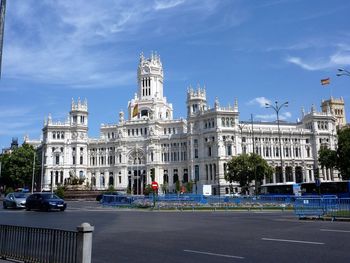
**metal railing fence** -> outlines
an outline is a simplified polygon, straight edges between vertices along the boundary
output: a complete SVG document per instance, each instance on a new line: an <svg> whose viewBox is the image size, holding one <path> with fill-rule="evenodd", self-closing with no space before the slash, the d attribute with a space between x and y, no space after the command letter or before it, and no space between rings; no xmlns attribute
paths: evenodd
<svg viewBox="0 0 350 263"><path fill-rule="evenodd" d="M350 218L350 198L340 198L339 200L338 198L337 210L333 209L332 211L331 209L330 216L332 216L334 218Z"/></svg>
<svg viewBox="0 0 350 263"><path fill-rule="evenodd" d="M9 258L29 262L60 262L65 263L76 262L77 252L77 232L54 229L39 228L18 226L0 225L0 255L4 258Z"/></svg>
<svg viewBox="0 0 350 263"><path fill-rule="evenodd" d="M71 231L55 229L28 227L22 226L0 225L0 258L5 259L11 259L26 262L61 263L91 263L91 253L92 233L94 229L89 223L84 223L77 227L77 231Z"/></svg>

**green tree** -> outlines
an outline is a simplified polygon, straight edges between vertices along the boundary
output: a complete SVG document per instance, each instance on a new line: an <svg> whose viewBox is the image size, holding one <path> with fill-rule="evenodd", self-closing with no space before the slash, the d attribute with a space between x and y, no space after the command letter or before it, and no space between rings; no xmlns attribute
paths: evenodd
<svg viewBox="0 0 350 263"><path fill-rule="evenodd" d="M338 160L337 153L335 150L333 150L323 147L321 147L318 153L319 155L318 160L321 166L321 168L331 169L332 174L333 173L333 169L336 168L337 164L337 158Z"/></svg>
<svg viewBox="0 0 350 263"><path fill-rule="evenodd" d="M344 128L338 131L338 140L337 157L338 155L337 163L337 167L341 174L342 180L346 180L350 179L350 128Z"/></svg>
<svg viewBox="0 0 350 263"><path fill-rule="evenodd" d="M186 188L186 192L188 193L192 193L193 187L193 181L192 180L188 182L187 182L185 186Z"/></svg>
<svg viewBox="0 0 350 263"><path fill-rule="evenodd" d="M0 155L1 169L0 185L3 186L13 186L12 181L10 177L9 171L10 161L10 154L2 154L4 155Z"/></svg>
<svg viewBox="0 0 350 263"><path fill-rule="evenodd" d="M60 185L59 185L55 191L55 194L59 197L63 199L65 196L65 190L66 190L64 186Z"/></svg>
<svg viewBox="0 0 350 263"><path fill-rule="evenodd" d="M35 150L32 145L24 144L22 146L14 150L12 153L3 155L1 158L2 166L2 170L1 175L2 183L15 188L24 186L31 187L32 182L33 170L33 165ZM40 164L36 155L34 169L34 175L36 179L40 173Z"/></svg>
<svg viewBox="0 0 350 263"><path fill-rule="evenodd" d="M231 183L234 182L239 182L240 185L245 193L247 193L249 188L250 183L254 180L255 182L256 194L257 192L257 182L263 180L264 177L269 178L273 175L273 168L259 155L253 153L249 155L247 154L238 155L240 156L235 156L228 162L227 167L227 171L225 175L225 179Z"/></svg>
<svg viewBox="0 0 350 263"><path fill-rule="evenodd" d="M169 191L169 187L167 182L164 182L164 184L161 184L161 188L163 193L168 193Z"/></svg>
<svg viewBox="0 0 350 263"><path fill-rule="evenodd" d="M175 189L177 193L179 193L181 188L180 182L181 181L177 180L175 185Z"/></svg>
<svg viewBox="0 0 350 263"><path fill-rule="evenodd" d="M154 193L154 189L153 191L151 184L147 184L144 189L144 195L147 196Z"/></svg>

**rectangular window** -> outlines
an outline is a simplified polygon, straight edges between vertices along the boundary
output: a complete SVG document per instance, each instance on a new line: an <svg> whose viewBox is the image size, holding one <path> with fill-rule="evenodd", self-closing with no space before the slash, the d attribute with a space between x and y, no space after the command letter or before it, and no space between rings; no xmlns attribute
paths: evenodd
<svg viewBox="0 0 350 263"><path fill-rule="evenodd" d="M174 173L173 177L173 181L174 185L177 181L179 181L178 173L178 169L174 169L173 172Z"/></svg>
<svg viewBox="0 0 350 263"><path fill-rule="evenodd" d="M227 147L227 152L228 156L231 156L232 154L232 147L233 146L229 145Z"/></svg>
<svg viewBox="0 0 350 263"><path fill-rule="evenodd" d="M310 157L310 148L306 148L307 157Z"/></svg>
<svg viewBox="0 0 350 263"><path fill-rule="evenodd" d="M195 180L196 182L199 181L199 165L195 165Z"/></svg>
<svg viewBox="0 0 350 263"><path fill-rule="evenodd" d="M193 151L196 151L194 153L194 157L197 158L198 158L198 149L197 148Z"/></svg>
<svg viewBox="0 0 350 263"><path fill-rule="evenodd" d="M208 167L207 163L205 167L206 171L206 179L208 182L209 176L208 171Z"/></svg>

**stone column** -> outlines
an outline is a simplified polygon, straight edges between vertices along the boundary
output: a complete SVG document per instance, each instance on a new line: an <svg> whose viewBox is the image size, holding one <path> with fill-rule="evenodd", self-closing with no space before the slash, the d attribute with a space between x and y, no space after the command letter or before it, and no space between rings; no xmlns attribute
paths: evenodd
<svg viewBox="0 0 350 263"><path fill-rule="evenodd" d="M293 163L292 170L293 182L296 182L296 177L295 170L295 166Z"/></svg>
<svg viewBox="0 0 350 263"><path fill-rule="evenodd" d="M94 231L94 227L92 226L88 223L82 223L81 225L77 227L77 232L78 230L77 237L77 263L91 263L92 245L92 232Z"/></svg>
<svg viewBox="0 0 350 263"><path fill-rule="evenodd" d="M272 178L274 184L275 184L277 180L276 176L277 178L276 169L276 165L274 168L274 172Z"/></svg>

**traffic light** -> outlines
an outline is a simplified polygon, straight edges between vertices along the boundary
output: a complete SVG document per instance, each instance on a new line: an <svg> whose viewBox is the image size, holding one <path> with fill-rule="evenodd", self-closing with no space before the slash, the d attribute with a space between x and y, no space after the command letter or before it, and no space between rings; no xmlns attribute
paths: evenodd
<svg viewBox="0 0 350 263"><path fill-rule="evenodd" d="M151 181L155 181L155 168L151 168L150 172L151 180Z"/></svg>

